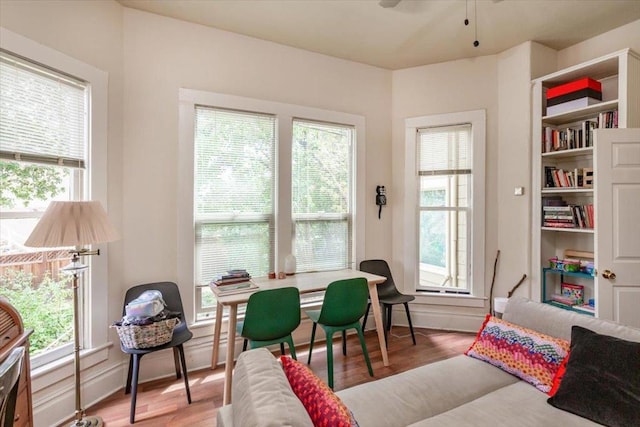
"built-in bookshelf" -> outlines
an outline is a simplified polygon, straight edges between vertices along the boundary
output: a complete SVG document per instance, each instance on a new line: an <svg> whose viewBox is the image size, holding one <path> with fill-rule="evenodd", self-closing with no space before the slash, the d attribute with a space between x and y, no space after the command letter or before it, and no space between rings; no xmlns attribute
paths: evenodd
<svg viewBox="0 0 640 427"><path fill-rule="evenodd" d="M542 77L533 81L532 160L532 187L533 203L532 226L532 279L534 296L541 301L566 308L566 304L553 300L552 296L562 293L561 286L565 277L569 277L584 291L584 301L594 300L595 308L575 308L577 312L598 316L598 276L584 271L566 272L550 266L550 259L563 259L566 250L576 250L593 254L597 261L598 214L596 206L598 175L594 132L600 129L638 126L640 111L637 100L640 96L640 85L634 75L640 68L640 57L628 48ZM602 92L602 100L580 108L574 108L555 114L547 114L547 90L585 78L596 81ZM582 260L582 270L588 260Z"/></svg>

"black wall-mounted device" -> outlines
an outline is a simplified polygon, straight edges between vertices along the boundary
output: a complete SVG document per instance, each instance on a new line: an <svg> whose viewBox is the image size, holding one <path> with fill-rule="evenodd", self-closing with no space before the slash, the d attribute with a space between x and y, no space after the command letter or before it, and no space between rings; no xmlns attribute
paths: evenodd
<svg viewBox="0 0 640 427"><path fill-rule="evenodd" d="M381 217L382 206L384 206L387 204L386 191L386 190L384 186L377 185L376 190L376 203L379 207L379 211L378 216L380 220Z"/></svg>

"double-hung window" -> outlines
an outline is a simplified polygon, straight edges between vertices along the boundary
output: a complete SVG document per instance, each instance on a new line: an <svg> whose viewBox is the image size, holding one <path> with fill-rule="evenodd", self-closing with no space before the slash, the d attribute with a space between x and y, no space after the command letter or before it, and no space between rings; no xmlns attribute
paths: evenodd
<svg viewBox="0 0 640 427"><path fill-rule="evenodd" d="M469 225L471 193L470 136L471 124L418 129L417 149L419 185L419 270L418 288L460 291L467 292L469 282L467 256L469 252L470 232Z"/></svg>
<svg viewBox="0 0 640 427"><path fill-rule="evenodd" d="M21 312L26 327L35 330L30 339L32 356L45 360L69 353L72 349L73 331L72 289L69 276L63 275L59 269L70 261L68 249L62 248L42 249L28 248L23 245L51 200L81 200L85 192L87 169L87 112L88 90L85 82L2 51L0 55L0 229L0 279L4 294Z"/></svg>
<svg viewBox="0 0 640 427"><path fill-rule="evenodd" d="M416 290L420 291L483 296L484 231L484 111L421 117L407 120L407 210L414 220L409 221L407 235L411 249L411 271Z"/></svg>
<svg viewBox="0 0 640 427"><path fill-rule="evenodd" d="M274 176L276 133L274 116L213 107L197 106L195 110L194 163L194 206L196 282L201 289L217 276L230 269L242 268L257 276L263 276L273 269L274 223ZM199 289L200 305L211 306L211 300L202 302L202 297L210 296L209 292Z"/></svg>
<svg viewBox="0 0 640 427"><path fill-rule="evenodd" d="M31 368L36 368L73 353L73 309L70 279L59 270L69 263L69 248L28 248L23 244L52 200L98 200L107 208L107 73L8 30L0 28L0 287L0 293L19 309L26 328L35 330L30 337ZM92 263L89 271L82 275L80 286L81 347L95 349L94 360L103 360L107 357L108 335L108 315L104 304L108 291L108 247L96 244L102 254L85 261ZM43 381L49 381L50 374L59 380L55 369L44 374Z"/></svg>
<svg viewBox="0 0 640 427"><path fill-rule="evenodd" d="M297 259L297 269L302 272L306 271L340 269L349 267L352 259L352 208L353 152L354 130L353 126L321 123L297 119L293 123L292 162L292 212L294 228L294 248L293 252Z"/></svg>
<svg viewBox="0 0 640 427"><path fill-rule="evenodd" d="M290 253L296 257L296 272L304 272L353 268L363 247L356 244L364 229L363 220L356 217L358 203L362 212L363 196L356 191L358 185L362 186L364 177L356 175L358 159L364 156L364 119L360 116L293 105L193 90L183 89L181 93L180 124L181 128L180 183L181 190L178 213L179 233L178 245L185 254L193 252L193 257L186 256L179 264L180 283L195 283L194 302L196 321L210 318L215 311L215 297L208 287L212 280L231 269L246 269L252 277L266 276L269 272L284 272L284 260Z"/></svg>

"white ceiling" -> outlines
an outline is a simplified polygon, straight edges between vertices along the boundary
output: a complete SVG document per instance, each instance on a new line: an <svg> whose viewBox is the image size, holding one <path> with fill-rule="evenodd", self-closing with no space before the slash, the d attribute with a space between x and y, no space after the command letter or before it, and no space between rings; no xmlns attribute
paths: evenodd
<svg viewBox="0 0 640 427"><path fill-rule="evenodd" d="M125 6L332 56L390 69L398 69L464 58L498 53L528 40L536 41L555 49L562 49L627 23L640 19L640 0L403 0L394 8L382 8L377 0L117 0ZM479 47L473 47L476 28ZM469 27L464 25L465 16L470 19Z"/></svg>

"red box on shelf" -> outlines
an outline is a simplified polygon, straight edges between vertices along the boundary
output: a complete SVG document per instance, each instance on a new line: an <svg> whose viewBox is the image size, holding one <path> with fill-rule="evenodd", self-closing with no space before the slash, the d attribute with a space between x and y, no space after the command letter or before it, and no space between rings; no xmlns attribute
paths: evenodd
<svg viewBox="0 0 640 427"><path fill-rule="evenodd" d="M546 95L547 100L571 93L579 91L586 89L590 89L602 93L602 86L600 82L590 78L586 77L574 81L553 87L548 89Z"/></svg>

